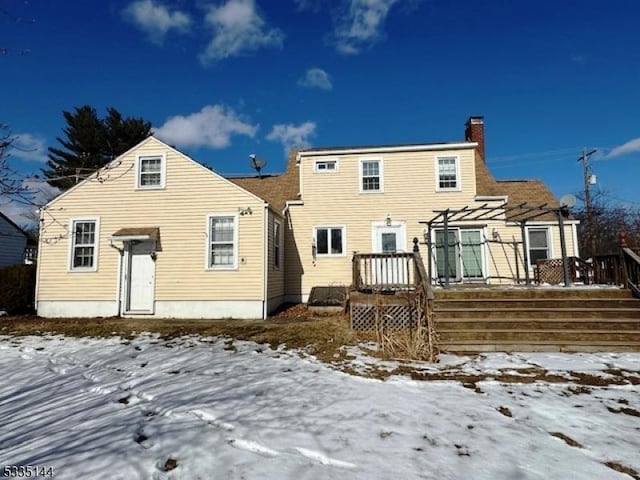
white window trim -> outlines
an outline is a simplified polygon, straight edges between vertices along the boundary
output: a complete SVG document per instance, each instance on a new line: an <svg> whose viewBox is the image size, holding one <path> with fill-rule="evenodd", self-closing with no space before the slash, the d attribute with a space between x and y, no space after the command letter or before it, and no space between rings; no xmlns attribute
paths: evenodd
<svg viewBox="0 0 640 480"><path fill-rule="evenodd" d="M329 258L346 257L347 243L347 230L346 225L334 224L329 224L327 225L318 225L313 227L313 244L316 249L316 257L321 258ZM342 229L342 254L336 254L330 253L322 254L318 253L317 248L317 231L320 229ZM328 238L330 243L330 235ZM330 244L329 249L330 251Z"/></svg>
<svg viewBox="0 0 640 480"><path fill-rule="evenodd" d="M550 260L555 258L554 251L554 243L553 230L552 226L547 224L545 225L536 225L526 226L525 229L527 242L526 257L529 267L535 267L535 264L531 263L529 251L530 251L530 243L529 230L532 229L538 230L539 229L546 229L547 233L547 236L549 255Z"/></svg>
<svg viewBox="0 0 640 480"><path fill-rule="evenodd" d="M274 223L273 252L273 269L280 270L282 262L281 263L282 257L282 223L279 221L274 219ZM276 238L276 230L279 234ZM279 241L276 243L276 239ZM277 245L277 250L275 249Z"/></svg>
<svg viewBox="0 0 640 480"><path fill-rule="evenodd" d="M96 272L98 269L100 234L100 217L77 217L69 219L69 239L68 252L67 271L75 273L88 272ZM75 240L75 224L79 222L95 222L94 249L94 261L92 267L74 267L73 263Z"/></svg>
<svg viewBox="0 0 640 480"><path fill-rule="evenodd" d="M359 175L358 180L359 188L359 192L365 194L377 194L384 193L384 164L383 159L378 157L379 158L366 158L360 159L359 164ZM363 190L363 166L364 162L378 162L379 166L379 190Z"/></svg>
<svg viewBox="0 0 640 480"><path fill-rule="evenodd" d="M327 174L339 173L339 163L338 159L332 158L316 160L314 162L314 173ZM330 163L334 163L336 168L332 170L328 169L318 169L318 164L327 164Z"/></svg>
<svg viewBox="0 0 640 480"><path fill-rule="evenodd" d="M135 190L155 190L164 189L166 185L166 154L163 153L159 154L153 154L139 155L136 157L135 168ZM149 185L143 186L140 184L141 164L142 159L149 159L152 158L161 158L160 178L161 176L160 185Z"/></svg>
<svg viewBox="0 0 640 480"><path fill-rule="evenodd" d="M237 212L231 213L215 212L217 213L211 213L207 215L206 224L205 266L205 270L210 271L229 271L238 270L238 259L239 217ZM211 219L217 217L233 217L234 221L233 251L234 259L233 265L229 265L211 266Z"/></svg>
<svg viewBox="0 0 640 480"><path fill-rule="evenodd" d="M440 155L435 157L434 163L435 181L435 187L437 192L447 192L462 191L462 181L460 171L460 155ZM456 188L440 188L440 179L439 160L445 158L454 158L455 160L456 178L457 184Z"/></svg>

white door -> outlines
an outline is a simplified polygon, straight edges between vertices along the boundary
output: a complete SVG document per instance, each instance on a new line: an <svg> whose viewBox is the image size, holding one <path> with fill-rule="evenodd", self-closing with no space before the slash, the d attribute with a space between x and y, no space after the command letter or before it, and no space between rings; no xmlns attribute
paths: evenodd
<svg viewBox="0 0 640 480"><path fill-rule="evenodd" d="M407 259L389 256L379 259L375 259L372 263L372 278L375 284L388 287L403 286L407 284L409 280ZM406 252L406 225L398 223L394 225L374 225L373 230L373 247L374 253L402 253Z"/></svg>
<svg viewBox="0 0 640 480"><path fill-rule="evenodd" d="M155 242L151 241L144 241L146 242L132 243L128 249L128 267L125 280L126 290L127 294L126 299L126 311L133 313L153 313L154 300L155 262L152 255L155 249Z"/></svg>

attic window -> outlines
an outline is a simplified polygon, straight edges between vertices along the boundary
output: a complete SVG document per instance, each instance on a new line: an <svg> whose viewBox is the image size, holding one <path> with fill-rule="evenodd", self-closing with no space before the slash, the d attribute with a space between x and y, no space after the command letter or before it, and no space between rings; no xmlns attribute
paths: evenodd
<svg viewBox="0 0 640 480"><path fill-rule="evenodd" d="M157 155L155 156L144 156L138 157L137 165L137 183L136 187L139 189L160 189L165 187L165 172L166 170L165 159L163 155Z"/></svg>
<svg viewBox="0 0 640 480"><path fill-rule="evenodd" d="M336 160L326 160L322 161L316 161L314 167L314 171L317 173L327 173L336 172L338 169L338 164Z"/></svg>

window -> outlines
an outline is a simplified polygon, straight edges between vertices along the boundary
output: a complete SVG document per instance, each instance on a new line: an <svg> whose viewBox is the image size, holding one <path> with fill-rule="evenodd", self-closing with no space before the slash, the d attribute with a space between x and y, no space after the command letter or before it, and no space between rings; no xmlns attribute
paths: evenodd
<svg viewBox="0 0 640 480"><path fill-rule="evenodd" d="M98 233L97 220L93 219L72 220L71 251L71 259L70 264L71 270L82 271L95 271L97 266L97 247Z"/></svg>
<svg viewBox="0 0 640 480"><path fill-rule="evenodd" d="M383 192L382 165L381 160L365 160L360 163L361 182L360 187L360 192Z"/></svg>
<svg viewBox="0 0 640 480"><path fill-rule="evenodd" d="M237 268L237 215L210 215L208 223L208 269L233 269Z"/></svg>
<svg viewBox="0 0 640 480"><path fill-rule="evenodd" d="M328 160L324 161L316 161L314 165L314 171L317 173L327 173L336 172L338 169L338 165L336 160Z"/></svg>
<svg viewBox="0 0 640 480"><path fill-rule="evenodd" d="M164 156L143 156L138 158L137 169L137 188L142 189L153 189L164 188L165 167Z"/></svg>
<svg viewBox="0 0 640 480"><path fill-rule="evenodd" d="M441 191L444 190L459 190L460 188L458 170L458 157L453 156L451 157L437 157L437 190Z"/></svg>
<svg viewBox="0 0 640 480"><path fill-rule="evenodd" d="M535 266L537 261L550 258L549 237L549 232L547 228L528 228L528 256L530 265Z"/></svg>
<svg viewBox="0 0 640 480"><path fill-rule="evenodd" d="M319 256L342 256L345 250L344 245L344 227L316 227L315 232L315 253Z"/></svg>
<svg viewBox="0 0 640 480"><path fill-rule="evenodd" d="M274 221L274 268L279 269L280 267L280 258L281 246L280 248L281 241L280 236L281 238L281 225L278 221Z"/></svg>

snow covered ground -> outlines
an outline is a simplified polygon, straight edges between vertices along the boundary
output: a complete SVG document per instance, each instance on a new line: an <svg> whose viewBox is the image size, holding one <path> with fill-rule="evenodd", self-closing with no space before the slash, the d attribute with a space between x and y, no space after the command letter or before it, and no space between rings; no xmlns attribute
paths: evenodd
<svg viewBox="0 0 640 480"><path fill-rule="evenodd" d="M460 381L419 381L395 374L383 381L347 374L285 349L274 350L252 343L195 337L167 340L143 334L133 340L50 337L0 337L0 468L12 465L52 467L55 479L440 479L629 479L640 470L640 387L623 380L640 373L640 354L489 354L474 358L445 356L438 366L415 366L425 372L471 375L527 375L534 369L545 369L551 374L574 378L581 373L607 382L615 370L618 385L586 386L572 381L505 383L487 378L465 386ZM349 353L353 370L394 369L397 363L376 361L353 347ZM630 475L615 470L626 467Z"/></svg>

